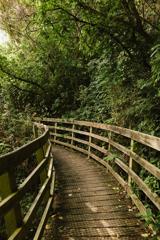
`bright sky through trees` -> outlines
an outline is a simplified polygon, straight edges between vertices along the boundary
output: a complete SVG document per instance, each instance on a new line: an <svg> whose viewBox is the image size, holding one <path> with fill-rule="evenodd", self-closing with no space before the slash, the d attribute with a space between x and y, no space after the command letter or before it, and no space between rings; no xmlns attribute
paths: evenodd
<svg viewBox="0 0 160 240"><path fill-rule="evenodd" d="M4 30L0 29L0 45L7 45L9 41L9 36Z"/></svg>

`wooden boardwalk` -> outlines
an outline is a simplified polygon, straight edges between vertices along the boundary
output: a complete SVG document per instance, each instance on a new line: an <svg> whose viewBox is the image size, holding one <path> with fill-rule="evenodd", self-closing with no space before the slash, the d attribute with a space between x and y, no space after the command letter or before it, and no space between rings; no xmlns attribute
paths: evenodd
<svg viewBox="0 0 160 240"><path fill-rule="evenodd" d="M53 213L49 220L49 222L46 227L48 231L45 231L44 239L67 240L85 240L89 239L94 240L111 239L136 240L143 239L144 230L142 225L137 216L137 211L133 206L129 198L126 197L126 194L114 178L108 173L107 173L105 168L92 160L87 159L87 157L83 155L61 147L53 147L53 153L55 161L55 169L56 167L58 189L56 195L56 205Z"/></svg>

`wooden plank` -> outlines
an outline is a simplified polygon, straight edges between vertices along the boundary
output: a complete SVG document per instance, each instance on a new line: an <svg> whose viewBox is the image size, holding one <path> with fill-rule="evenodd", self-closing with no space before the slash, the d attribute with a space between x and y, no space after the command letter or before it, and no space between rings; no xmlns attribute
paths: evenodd
<svg viewBox="0 0 160 240"><path fill-rule="evenodd" d="M99 168L101 174L96 177L97 168L96 164L92 164L92 161L85 161L84 157L76 156L76 153L72 155L72 151L68 151L57 146L55 149L55 155L57 159L57 165L62 169L61 173L65 172L66 174L63 178L63 182L67 183L69 180L69 184L62 186L62 189L67 191L61 202L63 207L60 213L64 221L62 221L66 227L63 232L55 227L55 231L51 231L51 238L58 237L58 239L62 239L69 235L67 231L71 228L77 231L70 237L89 239L111 239L111 235L115 240L116 238L128 239L132 238L137 239L141 238L141 226L135 212L136 211L130 212L128 206L131 202L127 199L125 199L124 193L119 195L122 191L118 184L115 186L116 182L110 174L106 174L106 179L103 179L102 175L105 175L105 169ZM89 170L89 176L85 170L84 174L84 166L86 163ZM68 158L72 160L68 166ZM130 227L132 227L132 232L130 231ZM59 176L60 182L61 180L61 176ZM89 182L87 186L87 178ZM44 238L48 238L45 234ZM119 228L120 225L123 229ZM81 184L83 179L83 185ZM73 184L76 181L73 188ZM89 225L89 231L87 230ZM76 174L78 170L78 175ZM79 233L79 228L81 229ZM113 228L116 227L116 230ZM77 165L78 169L76 169ZM117 189L113 188L117 187Z"/></svg>
<svg viewBox="0 0 160 240"><path fill-rule="evenodd" d="M24 195L28 188L36 181L39 176L39 175L42 170L47 165L48 161L48 159L44 159L30 174L18 188L18 190L11 194L3 200L0 203L0 214L2 215L4 214L14 206L17 202L21 200L21 199Z"/></svg>
<svg viewBox="0 0 160 240"><path fill-rule="evenodd" d="M47 163L51 152L51 144L46 150L46 159L43 159L42 161L36 168L25 180L17 190L14 174L13 167L15 167L22 162L40 148L41 148L46 144L49 137L49 132L45 126L42 127L46 130L43 135L29 143L10 153L4 155L0 157L0 188L1 196L3 200L0 203L0 212L5 219L9 239L17 232L21 229L23 229L23 225L21 213L21 209L19 203L19 202L27 189L33 182L38 176L36 175L43 170Z"/></svg>
<svg viewBox="0 0 160 240"><path fill-rule="evenodd" d="M63 126L59 126L54 128L57 130L62 131L72 132L72 128L62 127ZM57 131L56 132L57 134Z"/></svg>
<svg viewBox="0 0 160 240"><path fill-rule="evenodd" d="M71 136L64 134L54 133L49 134L52 136L56 136L57 139L57 137L71 140L73 138ZM55 142L55 137L54 140Z"/></svg>
<svg viewBox="0 0 160 240"><path fill-rule="evenodd" d="M56 175L54 167L53 166L52 173L52 177L50 191L50 196L52 196L53 198L54 194L55 184L55 179Z"/></svg>
<svg viewBox="0 0 160 240"><path fill-rule="evenodd" d="M132 170L133 164L133 160L130 154L129 162L129 166L130 170ZM130 148L131 151L133 151L134 145L134 140L131 139ZM130 175L128 175L128 185L130 186L131 185L131 181L132 179Z"/></svg>
<svg viewBox="0 0 160 240"><path fill-rule="evenodd" d="M90 157L91 151L92 137L91 138L92 131L92 127L90 127L90 132L88 146L88 160Z"/></svg>
<svg viewBox="0 0 160 240"><path fill-rule="evenodd" d="M41 188L33 203L32 204L32 205L24 218L24 222L27 226L27 224L29 225L31 224L33 219L37 212L38 207L39 209L40 204L42 201L44 197L46 192L50 186L51 180L51 178L47 178L44 183L41 187Z"/></svg>
<svg viewBox="0 0 160 240"><path fill-rule="evenodd" d="M49 215L49 211L51 207L53 201L53 197L50 197L48 201L45 209L40 222L38 226L37 230L33 239L34 240L40 240L43 234L44 228L47 221L48 215Z"/></svg>
<svg viewBox="0 0 160 240"><path fill-rule="evenodd" d="M36 160L38 164L42 162L45 157L44 146L42 147L36 151L35 156L36 154ZM40 181L42 186L43 184L44 183L46 179L48 174L47 171L47 167L49 166L45 166L40 173ZM49 196L49 192L47 192L45 198L45 200L46 202ZM47 163L48 165L48 162Z"/></svg>
<svg viewBox="0 0 160 240"><path fill-rule="evenodd" d="M51 122L56 122L72 124L83 126L86 126L105 130L113 132L128 138L131 138L136 141L152 148L156 150L160 151L160 138L146 134L136 131L120 127L117 126L104 124L92 122L82 121L73 120L59 119L46 119L48 118L44 119L42 121Z"/></svg>
<svg viewBox="0 0 160 240"><path fill-rule="evenodd" d="M126 191L129 196L130 196L132 200L139 210L142 215L144 215L146 213L146 209L142 202L139 199L132 191L131 189L125 181L119 174L115 172L111 166L103 160L96 156L97 155L92 154L91 157L97 161L109 170L109 171L117 180Z"/></svg>
<svg viewBox="0 0 160 240"><path fill-rule="evenodd" d="M0 175L1 175L6 172L10 169L14 168L12 167L15 166L15 167L19 164L23 162L23 160L24 160L31 155L41 147L45 144L49 137L49 131L47 130L43 135L29 143L21 147L10 153L0 156Z"/></svg>
<svg viewBox="0 0 160 240"><path fill-rule="evenodd" d="M50 160L48 172L47 176L50 177L51 177L53 169L53 157L51 157Z"/></svg>
<svg viewBox="0 0 160 240"><path fill-rule="evenodd" d="M71 145L73 145L74 141L73 142L74 134L75 125L73 123L72 128L72 132L71 141Z"/></svg>
<svg viewBox="0 0 160 240"><path fill-rule="evenodd" d="M17 227L21 225L22 221L21 209L19 203L12 205L10 209L6 209L9 210L5 212L2 216L4 216L5 223L5 227L7 232L7 235L10 236L14 231ZM16 184L16 180L14 175L14 171L11 172L7 173L0 176L0 195L2 199L2 201L0 202L0 206L1 204L6 198L12 194L12 192L16 191L17 187Z"/></svg>
<svg viewBox="0 0 160 240"><path fill-rule="evenodd" d="M87 132L74 129L73 132L76 133L86 136L91 136L91 137L102 141L108 143L108 138L106 137L101 136L96 134ZM63 130L70 131L72 130L70 128L66 128L58 127L59 130ZM56 134L52 132L51 131L50 135L53 136ZM65 135L62 134L58 135L57 135L57 134L55 135L60 137Z"/></svg>
<svg viewBox="0 0 160 240"><path fill-rule="evenodd" d="M110 130L108 133L108 153L111 149L111 144L112 132Z"/></svg>
<svg viewBox="0 0 160 240"><path fill-rule="evenodd" d="M160 209L160 198L157 194L152 192L150 189L136 173L129 169L130 168L119 159L117 157L115 160L115 163L119 165L123 170L131 176L133 180L138 186L146 195L153 203L158 209L159 211Z"/></svg>
<svg viewBox="0 0 160 240"><path fill-rule="evenodd" d="M127 155L130 156L130 150L122 145L118 143L117 143L114 141L110 139L109 140L109 144L118 150Z"/></svg>
<svg viewBox="0 0 160 240"><path fill-rule="evenodd" d="M73 149L83 153L86 155L88 154L88 150L83 149L77 146L73 146Z"/></svg>
<svg viewBox="0 0 160 240"><path fill-rule="evenodd" d="M72 132L73 130L73 133L77 133L83 135L88 136L91 134L88 132L82 131L75 129L70 128L58 127L57 131L58 130L65 130L70 132L71 131ZM56 134L52 132L52 128L51 131L50 135L54 135L53 136Z"/></svg>
<svg viewBox="0 0 160 240"><path fill-rule="evenodd" d="M160 169L152 164L148 161L138 155L134 152L118 143L114 142L113 140L109 140L110 144L117 149L125 154L130 157L149 172L154 175L154 176L160 180Z"/></svg>
<svg viewBox="0 0 160 240"><path fill-rule="evenodd" d="M89 145L93 148L106 155L108 154L108 150L104 149L106 148L100 147L99 146L92 143Z"/></svg>
<svg viewBox="0 0 160 240"><path fill-rule="evenodd" d="M36 156L36 160L38 165L42 162L45 157L45 154L43 149L41 146L41 148L37 150L35 154ZM40 174L40 180L42 185L45 180L47 176L47 172L45 168L43 168Z"/></svg>
<svg viewBox="0 0 160 240"><path fill-rule="evenodd" d="M72 140L83 144L86 145L88 145L88 142L84 140L70 136L65 135L61 134L55 134L57 135L55 136L60 138ZM54 141L54 140L53 139L53 141ZM72 145L72 144L71 143L71 145Z"/></svg>
<svg viewBox="0 0 160 240"><path fill-rule="evenodd" d="M128 195L130 196L134 204L135 204L142 216L146 215L146 208L140 200L132 191L130 187L128 187L127 190Z"/></svg>
<svg viewBox="0 0 160 240"><path fill-rule="evenodd" d="M44 118L36 117L35 116L34 121L38 122L42 122L45 123L46 121L46 123L50 122L51 123L68 123L72 124L72 121L69 121L65 119L53 118Z"/></svg>
<svg viewBox="0 0 160 240"><path fill-rule="evenodd" d="M29 228L32 224L32 222L35 216L36 216L37 210L39 207L50 185L51 179L47 178L43 185L42 186L37 196L31 206L29 210L24 218L23 223L23 225L19 228L10 236L8 240L20 240L24 239L25 235L25 234L29 229Z"/></svg>
<svg viewBox="0 0 160 240"><path fill-rule="evenodd" d="M92 133L90 136L93 138L100 140L106 143L108 143L109 139L106 137L105 137L95 134Z"/></svg>
<svg viewBox="0 0 160 240"><path fill-rule="evenodd" d="M50 140L53 144L54 143L65 146L70 148L74 148L72 147L74 146L69 143L67 143L57 140L52 139Z"/></svg>
<svg viewBox="0 0 160 240"><path fill-rule="evenodd" d="M88 153L88 151L76 146L72 145L68 143L62 142L57 140L55 141L51 139L51 142L54 142L60 145L62 145L73 149L78 150L78 151L83 153L87 155Z"/></svg>
<svg viewBox="0 0 160 240"><path fill-rule="evenodd" d="M51 143L49 141L49 144L46 150L45 154L45 158L47 158L51 155L52 147Z"/></svg>
<svg viewBox="0 0 160 240"><path fill-rule="evenodd" d="M111 173L118 181L126 190L127 184L120 175L116 173L110 165L105 161L100 158L94 154L90 154L91 157L95 160L101 164L105 167L106 167L109 172L111 172Z"/></svg>
<svg viewBox="0 0 160 240"><path fill-rule="evenodd" d="M88 141L87 141L80 139L74 137L73 140L77 142L81 143L85 145L88 145Z"/></svg>
<svg viewBox="0 0 160 240"><path fill-rule="evenodd" d="M38 136L38 129L36 124L34 122L33 125L33 133L35 140Z"/></svg>
<svg viewBox="0 0 160 240"><path fill-rule="evenodd" d="M90 136L90 132L81 131L81 130L74 129L73 132L79 134L87 136Z"/></svg>
<svg viewBox="0 0 160 240"><path fill-rule="evenodd" d="M54 125L54 131L55 135L54 136L54 140L56 140L57 128L57 121Z"/></svg>
<svg viewBox="0 0 160 240"><path fill-rule="evenodd" d="M158 151L160 151L160 138L153 136L142 133L135 131L132 130L131 134L131 138L136 141L152 148Z"/></svg>
<svg viewBox="0 0 160 240"><path fill-rule="evenodd" d="M139 164L149 172L155 176L156 178L160 180L160 169L149 162L135 153L135 152L130 151L130 156Z"/></svg>
<svg viewBox="0 0 160 240"><path fill-rule="evenodd" d="M108 139L109 138L105 137L92 133L83 131L74 129L75 130L73 130L70 128L59 127L56 129L61 130L65 130L70 132L71 131L72 131L75 133L87 136L91 136L91 137L105 142L108 143ZM52 136L56 135L52 132L49 134ZM50 126L49 127L50 129ZM51 129L52 131L52 128Z"/></svg>
<svg viewBox="0 0 160 240"><path fill-rule="evenodd" d="M55 129L59 130L72 132L73 130L73 133L76 133L87 136L90 136L90 133L88 132L83 131L75 129L63 127L58 127ZM53 134L52 132L51 135Z"/></svg>
<svg viewBox="0 0 160 240"><path fill-rule="evenodd" d="M74 121L75 124L87 126L91 126L94 128L102 129L105 130L113 132L128 138L130 138L136 141L152 148L156 150L160 151L160 138L146 134L136 131L124 128L112 125L103 124L91 122L79 121Z"/></svg>
<svg viewBox="0 0 160 240"><path fill-rule="evenodd" d="M71 124L75 124L75 125L91 127L108 131L121 135L128 138L132 139L132 141L136 141L154 149L159 151L160 149L160 138L146 134L135 131L128 129L122 128L120 127L103 124L89 122L72 120L60 119L55 119L52 121L56 121L60 123L66 123L70 126ZM128 149L120 144L115 142L111 140L108 140L110 147L111 145L121 151L125 154L130 157L130 161L129 165L130 169L125 165L132 173L134 175L132 176L129 174L129 178L128 180L130 184L131 179L132 177L138 186L140 184L142 189L141 189L150 199L151 200L157 200L157 195L155 194L149 189L148 193L148 188L146 184L132 171L132 163L133 159L135 161L152 174L159 179L160 179L160 169L159 169L155 166L139 156L135 153L134 154L133 149ZM139 199L139 203L136 196L137 195L134 195L129 187L126 182L124 183L122 179L120 179L121 183L125 185L126 189L130 189L127 191L131 191L130 194L136 203L137 207L139 204L139 209L144 212L145 208ZM88 135L90 133L81 131L78 130L80 134L84 135ZM122 168L122 166L123 162L117 162L117 160L116 159L116 163L120 163ZM115 173L116 172L111 173L114 175ZM158 210L159 208L159 202L158 204ZM111 171L113 170L114 171L112 168ZM105 138L104 141L105 143Z"/></svg>

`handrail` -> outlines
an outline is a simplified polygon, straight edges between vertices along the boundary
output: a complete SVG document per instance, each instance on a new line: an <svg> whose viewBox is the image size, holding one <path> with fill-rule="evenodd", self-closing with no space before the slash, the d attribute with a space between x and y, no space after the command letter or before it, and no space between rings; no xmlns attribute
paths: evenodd
<svg viewBox="0 0 160 240"><path fill-rule="evenodd" d="M36 219L40 218L39 223L37 221L37 228L34 235L33 239L36 240L42 239L41 238L46 221L47 216L53 200L54 190L55 172L53 164L53 157L51 151L51 143L49 139L49 129L44 125L34 124L34 131L36 139L10 153L0 156L0 195L1 199L0 204L0 216L4 218L5 226L8 237L8 240L20 240L24 239L32 228L32 222ZM15 170L18 167L27 159L32 157L35 166L31 173L25 178L21 184L17 185L16 181ZM22 217L22 210L20 202L24 199L25 195L28 191L34 191L30 189L34 186L35 187L34 192L36 195L33 200L29 209L26 214ZM41 217L38 215L37 217L37 212L40 208L45 210ZM38 128L43 128L43 134L38 137Z"/></svg>
<svg viewBox="0 0 160 240"><path fill-rule="evenodd" d="M134 164L137 163L139 168L143 169L153 176L154 176L157 181L160 180L160 169L156 166L152 164L137 153L135 147L137 143L145 146L150 149L154 149L156 151L160 151L160 138L128 129L120 127L104 124L92 122L72 120L71 119L37 118L36 120L48 126L50 130L51 142L55 144L59 144L63 146L69 147L73 149L81 152L89 156L87 158L91 158L97 161L106 167L114 176L122 186L123 186L138 208L141 214L146 214L146 208L145 204L141 198L134 193L134 192L132 187L134 183L140 191L142 191L145 196L145 198L149 199L157 210L160 210L160 198L158 194L151 189L139 175L135 170ZM127 147L118 142L118 137L120 136L130 141L129 147ZM121 156L117 155L117 152L122 154ZM127 174L127 178L123 176ZM126 173L121 175L121 172Z"/></svg>

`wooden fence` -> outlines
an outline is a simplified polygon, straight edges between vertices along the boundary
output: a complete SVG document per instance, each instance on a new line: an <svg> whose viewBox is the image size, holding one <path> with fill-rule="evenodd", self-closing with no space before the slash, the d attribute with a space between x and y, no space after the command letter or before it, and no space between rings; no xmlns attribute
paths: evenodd
<svg viewBox="0 0 160 240"><path fill-rule="evenodd" d="M5 223L5 228L8 236L8 240L18 240L27 239L26 237L33 231L33 227L37 224L34 236L32 239L37 240L41 238L42 234L50 207L52 203L54 191L55 172L53 165L53 158L51 152L51 144L49 140L49 132L48 128L43 129L43 133L39 138L37 135L37 125L34 125L34 132L37 138L31 142L8 154L4 155L0 157L0 213L1 221ZM28 158L32 158L32 161L34 161L34 168L22 182L18 184L17 182L16 171L17 167L21 166ZM22 200L26 199L26 194L30 189L34 195L33 200L25 214L22 211Z"/></svg>
<svg viewBox="0 0 160 240"><path fill-rule="evenodd" d="M148 198L148 202L152 203L156 210L160 210L160 195L152 190L139 175L138 169L144 170L148 175L153 176L155 181L159 184L160 176L160 170L157 166L152 164L143 157L136 153L135 149L138 143L141 145L140 149L144 147L149 149L149 151L155 150L156 152L160 151L160 138L120 127L92 122L69 120L46 118L38 121L42 122L48 126L50 130L51 140L52 143L68 147L85 154L90 158L95 160L107 168L125 189L142 214L146 214L146 207L144 203ZM136 185L137 190L138 188L143 195L144 202L138 195L134 193L133 188ZM128 146L123 145L124 142L129 142ZM137 169L136 163L139 167ZM119 140L123 138L121 142Z"/></svg>
<svg viewBox="0 0 160 240"><path fill-rule="evenodd" d="M47 118L42 120L36 119L45 125L37 124L34 125L34 131L36 139L20 148L10 153L0 157L0 217L4 219L6 229L8 236L8 240L21 240L27 237L33 229L33 224L37 225L33 240L38 240L41 238L49 210L53 200L54 191L55 173L51 151L51 143L69 147L85 154L90 158L95 160L107 168L125 189L132 199L142 214L146 214L146 208L144 202L148 201L158 210L160 210L160 199L159 194L151 188L139 174L136 164L141 171L144 170L147 175L152 176L157 183L160 181L160 170L156 165L152 164L143 157L143 150L141 154L137 153L137 144L140 144L141 150L148 148L151 151L160 152L160 138L152 136L135 131L115 126L91 122L56 119L49 119ZM17 183L16 174L16 169L24 163L29 157L36 163L33 169L21 183ZM22 211L22 201L25 197L25 194L31 190L34 192L34 198L29 208L24 214ZM134 184L144 195L142 198L138 195L134 193L133 188ZM40 127L45 128L44 132L39 138L37 135L37 130ZM31 189L34 185L35 189Z"/></svg>

